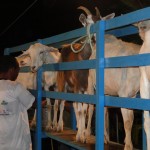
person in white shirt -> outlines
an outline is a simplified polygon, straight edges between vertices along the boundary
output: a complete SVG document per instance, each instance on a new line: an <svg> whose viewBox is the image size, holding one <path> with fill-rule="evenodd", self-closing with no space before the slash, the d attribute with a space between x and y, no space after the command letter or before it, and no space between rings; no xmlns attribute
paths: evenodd
<svg viewBox="0 0 150 150"><path fill-rule="evenodd" d="M14 57L10 56L0 56L0 150L32 150L32 146L31 137L30 133L28 116L27 111L32 105L35 99L35 97L19 83L15 81L18 75L19 71L19 65L17 61Z"/></svg>

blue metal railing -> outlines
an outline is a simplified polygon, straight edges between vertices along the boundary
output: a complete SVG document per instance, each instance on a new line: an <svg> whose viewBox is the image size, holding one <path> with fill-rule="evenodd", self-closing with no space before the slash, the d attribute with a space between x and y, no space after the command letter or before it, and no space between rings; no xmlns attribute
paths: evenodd
<svg viewBox="0 0 150 150"><path fill-rule="evenodd" d="M100 21L95 24L91 26L91 33L96 33L97 45L97 56L95 60L90 60L75 62L63 63L43 65L38 71L37 84L38 82L37 92L33 91L37 96L37 119L36 138L37 142L36 143L36 150L41 150L41 144L42 146L41 139L42 135L41 128L41 100L42 96L51 98L64 99L70 101L84 102L89 103L96 104L96 150L100 150L104 149L104 106L109 106L129 108L136 109L146 110L150 110L150 101L141 99L124 98L108 96L104 96L104 69L107 68L134 66L150 65L150 54L145 54L130 56L126 56L110 58L104 58L104 33L110 33L116 35L117 37L124 36L137 33L137 29L130 24L146 19L150 19L150 7L148 7L143 9L123 15L107 21ZM42 72L46 71L61 70L86 69L90 69L95 67L96 71L96 95L90 95L76 94L66 93L62 93L42 91L41 78L42 80ZM57 47L69 40L69 41L86 34L86 28L81 28L69 32L58 35L48 38L37 40L44 44L49 45L54 45ZM11 48L5 50L5 54L9 54L23 50L28 48L30 44L36 43L36 41ZM27 73L30 68L26 67L20 70Z"/></svg>

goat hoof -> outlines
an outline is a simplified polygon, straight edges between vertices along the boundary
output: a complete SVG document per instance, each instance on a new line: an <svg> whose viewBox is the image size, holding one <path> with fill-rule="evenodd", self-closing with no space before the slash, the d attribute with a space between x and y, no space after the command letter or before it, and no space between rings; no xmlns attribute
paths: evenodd
<svg viewBox="0 0 150 150"><path fill-rule="evenodd" d="M80 140L80 136L77 132L76 139L76 141L79 142Z"/></svg>
<svg viewBox="0 0 150 150"><path fill-rule="evenodd" d="M124 150L133 150L133 148L132 144L130 145L125 144Z"/></svg>
<svg viewBox="0 0 150 150"><path fill-rule="evenodd" d="M63 130L63 121L60 121L58 124L57 128L57 132L62 132Z"/></svg>
<svg viewBox="0 0 150 150"><path fill-rule="evenodd" d="M57 121L55 124L54 122L52 127L53 131L57 131L57 126L58 128Z"/></svg>
<svg viewBox="0 0 150 150"><path fill-rule="evenodd" d="M50 126L46 126L45 129L45 131L49 131L47 132L52 131L52 127Z"/></svg>
<svg viewBox="0 0 150 150"><path fill-rule="evenodd" d="M109 143L109 137L108 136L104 136L104 143L107 144Z"/></svg>

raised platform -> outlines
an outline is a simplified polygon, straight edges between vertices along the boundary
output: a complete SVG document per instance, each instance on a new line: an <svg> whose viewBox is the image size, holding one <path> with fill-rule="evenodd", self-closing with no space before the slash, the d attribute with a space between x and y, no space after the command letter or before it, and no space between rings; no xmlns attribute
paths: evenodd
<svg viewBox="0 0 150 150"><path fill-rule="evenodd" d="M44 138L48 139L45 143L44 141L44 148L42 148L42 150L46 150L48 149L46 148L51 146L51 142L53 141L49 140L52 139L56 141L58 141L58 145L59 143L59 142L79 150L95 150L95 136L91 136L88 140L89 143L85 143L85 144L80 142L76 142L75 138L76 136L76 131L69 129L65 129L64 131L59 133L57 132L53 132L47 133L49 132L43 132L43 138ZM104 150L124 150L124 145L114 142L110 141L112 142L107 143L109 144L104 144ZM31 130L32 136L35 133L33 129ZM139 150L137 149L132 149L135 150ZM61 149L59 150L63 150L65 149ZM68 149L70 150L70 148ZM49 136L49 139L48 138Z"/></svg>
<svg viewBox="0 0 150 150"><path fill-rule="evenodd" d="M81 150L95 150L95 136L90 136L92 137L88 139L88 141L89 143L84 144L80 142L77 142L75 141L76 131L71 130L69 129L65 129L63 132L59 133L56 132L46 133L47 136L57 141L62 142L67 145L75 148ZM124 148L124 146L120 144L113 142L108 143L110 144L106 144L104 145L105 149L106 150L123 150Z"/></svg>

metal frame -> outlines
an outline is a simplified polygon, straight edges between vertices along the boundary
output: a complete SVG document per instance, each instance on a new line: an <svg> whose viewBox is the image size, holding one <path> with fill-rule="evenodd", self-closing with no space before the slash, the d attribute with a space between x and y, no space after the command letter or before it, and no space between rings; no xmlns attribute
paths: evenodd
<svg viewBox="0 0 150 150"><path fill-rule="evenodd" d="M104 34L109 33L116 35L118 37L137 33L137 29L130 25L141 20L150 19L150 7L148 7L143 9L132 12L115 18L107 21L100 21L95 24L91 26L91 33L96 33L97 43L97 56L95 60L90 60L77 62L63 63L52 64L44 65L38 70L37 85L37 91L30 91L37 96L37 117L36 140L36 150L41 150L41 144L42 146L41 140L43 136L41 129L41 102L42 96L44 97L64 99L70 101L84 102L89 103L96 104L96 150L100 150L104 149L104 106L108 106L121 107L135 109L146 110L150 110L150 101L138 98L135 99L131 98L123 98L108 96L104 96L104 68L112 68L132 66L141 66L150 65L150 54L145 54L130 56L126 56L111 58L104 58ZM42 79L42 71L57 70L82 69L88 69L95 68L97 77L96 78L96 95L88 95L78 94L62 93L54 92L42 91L41 79ZM47 45L49 44L56 47L60 47L60 45L64 43L69 42L78 37L82 36L86 34L86 28L82 28L65 33L48 38L39 40L37 41ZM38 42L36 41L14 47L5 49L4 54L8 55L11 53L20 51L22 49L28 49L29 45ZM25 67L20 70L23 72L28 72L30 67Z"/></svg>

